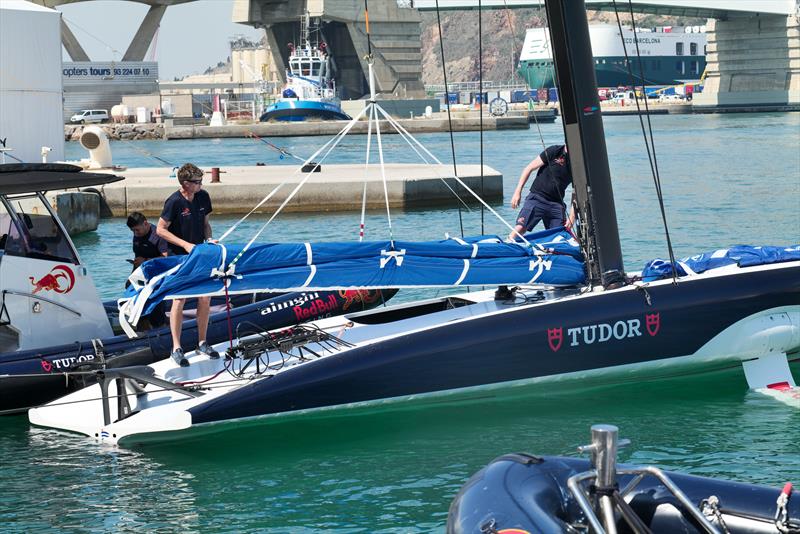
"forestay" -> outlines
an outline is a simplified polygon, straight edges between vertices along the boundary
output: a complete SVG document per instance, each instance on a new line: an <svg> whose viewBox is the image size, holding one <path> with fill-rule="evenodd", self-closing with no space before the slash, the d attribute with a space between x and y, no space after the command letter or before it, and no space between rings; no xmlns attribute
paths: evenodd
<svg viewBox="0 0 800 534"><path fill-rule="evenodd" d="M527 242L507 243L495 235L422 242L404 241L387 241L255 244L246 249L244 245L205 244L196 246L189 255L154 259L145 263L131 275L132 293L119 301L121 321L132 325L162 300L208 295L218 295L231 294L259 291L288 291L383 288L442 287L509 284L541 284L551 286L571 286L585 283L583 257L577 242L562 227L527 235Z"/></svg>

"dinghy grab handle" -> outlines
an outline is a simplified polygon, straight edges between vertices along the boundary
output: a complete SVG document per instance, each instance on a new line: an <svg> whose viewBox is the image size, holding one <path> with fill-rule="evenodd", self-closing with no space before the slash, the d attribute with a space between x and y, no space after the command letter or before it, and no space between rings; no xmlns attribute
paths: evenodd
<svg viewBox="0 0 800 534"><path fill-rule="evenodd" d="M647 475L657 478L676 498L705 531L711 534L718 534L718 530L699 509L697 509L681 489L661 470L651 466L623 469L616 469L617 449L628 444L630 440L618 440L618 427L604 424L591 426L592 444L577 448L581 452L591 452L590 462L595 469L571 476L566 483L584 514L592 530L597 534L617 534L615 511L618 511L634 532L648 532L647 528L623 498L628 493ZM594 479L593 489L598 497L599 518L584 490L583 483ZM633 475L634 479L620 492L616 475Z"/></svg>

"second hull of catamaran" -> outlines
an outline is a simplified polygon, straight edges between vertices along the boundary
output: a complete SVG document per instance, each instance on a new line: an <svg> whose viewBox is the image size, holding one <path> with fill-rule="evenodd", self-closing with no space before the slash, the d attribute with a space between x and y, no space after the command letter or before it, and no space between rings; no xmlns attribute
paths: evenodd
<svg viewBox="0 0 800 534"><path fill-rule="evenodd" d="M142 368L131 371L129 378L108 376L105 402L99 384L28 412L32 424L83 433L105 442L125 444L174 439L190 434L224 430L224 423L244 424L266 422L272 417L325 409L408 402L424 403L434 397L447 396L457 401L480 395L509 396L548 381L601 377L607 382L671 375L677 371L718 369L743 364L750 387L788 389L794 385L786 358L800 351L800 261L743 268L734 266L711 270L677 281L665 280L604 291L519 289L513 301L496 301L490 291L470 293L318 321L308 330L281 331L241 341L240 354L271 337L278 350L225 361L193 356L189 368L179 368L167 360L151 366L157 378L142 388L132 385L131 376L142 384ZM126 390L116 387L126 381Z"/></svg>

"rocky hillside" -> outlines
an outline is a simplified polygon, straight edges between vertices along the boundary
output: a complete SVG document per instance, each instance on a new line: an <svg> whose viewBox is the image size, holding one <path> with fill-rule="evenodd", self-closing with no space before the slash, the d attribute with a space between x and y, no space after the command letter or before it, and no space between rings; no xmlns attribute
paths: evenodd
<svg viewBox="0 0 800 534"><path fill-rule="evenodd" d="M544 26L545 18L544 9L518 9L510 10L498 9L483 12L482 24L483 44L483 79L499 82L512 80L513 69L524 41L526 29ZM446 11L441 13L441 22L448 82L477 81L479 68L478 57L478 26L477 11ZM425 84L443 84L439 31L436 13L422 12L422 29L423 79ZM649 15L636 15L636 27L647 27L671 25L705 25L706 19L683 18ZM590 23L616 23L615 14L608 12L589 11ZM620 14L623 24L631 18Z"/></svg>

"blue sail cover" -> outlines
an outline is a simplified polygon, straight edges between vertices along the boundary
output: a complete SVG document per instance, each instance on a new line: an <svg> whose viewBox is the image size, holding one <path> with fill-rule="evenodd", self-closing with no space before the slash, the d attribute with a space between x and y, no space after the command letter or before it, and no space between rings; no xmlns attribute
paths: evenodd
<svg viewBox="0 0 800 534"><path fill-rule="evenodd" d="M425 242L395 241L393 247L391 241L255 244L241 254L244 245L205 244L196 246L189 255L153 259L145 263L131 276L132 288L128 296L119 301L121 317L133 324L162 300L207 295L224 295L224 276L227 275L229 294L257 291L279 291L386 288L435 287L511 284L540 284L556 286L571 286L585 283L583 257L576 241L562 227L526 235L527 242L508 243L496 236L480 236L462 239L456 238Z"/></svg>
<svg viewBox="0 0 800 534"><path fill-rule="evenodd" d="M676 272L679 277L704 272L708 270L733 265L745 267L792 261L800 261L800 245L785 247L739 245L726 249L722 249L688 257L677 261ZM652 281L673 276L669 260L655 259L647 263L642 272L642 280L647 281Z"/></svg>

